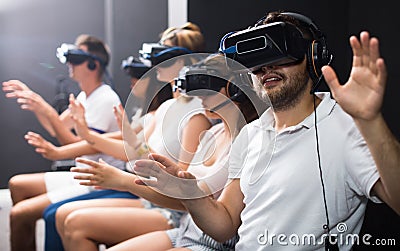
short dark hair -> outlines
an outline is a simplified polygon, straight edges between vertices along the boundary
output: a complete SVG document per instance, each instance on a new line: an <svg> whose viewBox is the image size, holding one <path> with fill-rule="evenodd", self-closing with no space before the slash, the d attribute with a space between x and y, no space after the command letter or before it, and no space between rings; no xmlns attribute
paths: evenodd
<svg viewBox="0 0 400 251"><path fill-rule="evenodd" d="M110 54L109 49L105 43L100 39L94 36L86 34L81 34L76 38L75 45L77 46L81 46L83 45L87 47L89 53L94 55L101 59L104 62L100 70L99 68L100 75L103 75L105 68L108 64L110 59Z"/></svg>

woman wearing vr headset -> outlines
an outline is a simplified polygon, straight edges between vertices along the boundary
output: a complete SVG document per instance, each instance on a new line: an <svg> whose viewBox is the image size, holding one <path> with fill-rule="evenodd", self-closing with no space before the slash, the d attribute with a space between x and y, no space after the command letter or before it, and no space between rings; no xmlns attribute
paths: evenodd
<svg viewBox="0 0 400 251"><path fill-rule="evenodd" d="M93 250L97 247L97 243L104 243L111 245L144 233L162 229L166 229L176 226L182 213L175 210L161 208L145 200L131 200L127 203L109 202L113 200L102 199L94 201L80 201L69 203L60 207L57 211L57 228L62 238L66 250ZM149 123L145 124L146 130L145 136L148 140L139 146L139 151L147 155L148 151L157 152L170 155L179 162L181 166L185 167L192 157L199 142L200 133L210 127L210 122L204 115L204 110L199 99L180 97L179 93L175 93L174 98L166 101L155 112L154 119ZM191 23L183 26L166 30L162 35L161 44L156 45L166 47L158 54L153 56L160 60L158 56L162 56L163 60L171 60L161 64L162 68L157 73L157 80L170 84L177 75L182 66L193 61L189 59L169 59L186 53L190 51L202 51L204 47L204 40L197 26ZM113 204L114 208L100 208L98 205L105 207ZM87 221L93 221L97 224L86 224ZM74 235L75 231L79 231L80 235ZM130 134L123 131L124 135ZM130 143L137 145L134 141ZM128 150L127 155L131 154Z"/></svg>
<svg viewBox="0 0 400 251"><path fill-rule="evenodd" d="M183 167L187 167L197 147L199 141L192 138L197 138L203 130L208 129L211 125L209 120L205 117L201 102L198 98L188 97L181 95L179 91L174 91L174 98L163 103L155 114L155 118L149 126L151 133L147 143L151 147L165 148L163 152L158 152L169 156L174 159ZM204 42L204 38L198 26L190 22L178 27L172 27L167 29L162 33L159 43L144 43L140 52L141 60L155 68L157 75L157 79L162 82L169 84L173 87L175 78L177 78L181 69L186 65L190 65L200 59L196 56L196 52L203 52L205 46ZM177 142L175 128L180 127L181 141Z"/></svg>
<svg viewBox="0 0 400 251"><path fill-rule="evenodd" d="M132 91L130 100L136 99L141 99L141 104L130 124L129 123L122 106L114 107L114 112L121 131L119 133L103 134L90 130L84 118L81 104L71 101L71 113L74 118L75 124L75 129L83 140L79 142L59 147L53 145L45 140L39 135L31 135L29 141L32 146L45 157L51 159L66 159L75 158L84 154L99 152L105 153L127 162L127 170L131 170L129 161L139 158L136 153L137 151L137 142L144 141L143 131L144 121L150 121L154 115L155 110L166 100L172 98L172 89L168 86L162 86L151 73L144 75L150 68L144 65L136 59L130 57L126 60L123 59L122 68L130 77ZM136 204L132 199L137 199L137 197L129 193L112 190L98 190L87 194L75 197L55 203L46 208L43 214L43 218L45 221L45 250L62 250L62 245L61 240L57 233L55 219L56 211L61 205L75 201L91 200L80 204L94 207L99 205L104 206L120 205L131 206ZM112 198L114 200L101 201L97 199ZM123 137L122 132L123 127L125 128ZM116 200L118 199L129 199L127 200ZM130 140L130 144L125 142Z"/></svg>
<svg viewBox="0 0 400 251"><path fill-rule="evenodd" d="M184 79L185 83L183 88L188 96L199 96L206 111L208 119L220 120L223 122L213 125L203 136L200 143L202 147L198 149L187 170L195 173L199 176L210 197L217 198L226 183L228 173L227 164L231 143L244 125L258 117L254 104L248 97L249 93L242 92L237 86L242 80L227 69L224 57L219 54L214 54L196 64L189 66ZM219 243L206 235L194 224L189 214L185 213L181 219L179 227L165 231L158 231L139 236L112 247L107 250L167 250L177 246L195 250L233 250L236 241L236 237L224 243ZM175 194L173 189L165 194L160 194L156 191L134 183L143 182L134 175L124 175L120 172L114 173L111 166L91 161L79 160L96 168L84 170L93 175L91 180L87 181L87 176L79 177L88 185L96 185L121 190L126 190L139 195L161 205L181 210L185 210L180 200L173 198L180 198L180 194ZM173 177L167 174L163 182L173 184L176 180L168 178ZM174 163L179 170L183 170L171 159L164 156L164 161L168 163ZM155 153L150 157L160 157L164 155ZM186 186L197 186L193 183ZM247 85L241 82L240 86ZM230 100L235 95L234 101ZM81 171L79 168L73 171ZM195 77L200 76L201 80Z"/></svg>
<svg viewBox="0 0 400 251"><path fill-rule="evenodd" d="M284 39L298 39L298 34L309 41L309 50L300 49L303 53L302 60L276 64L276 58L264 58L264 63L256 67L250 57L246 67L253 67L253 79L261 94L270 98L272 105L258 120L245 126L238 135L233 145L229 165L229 183L216 201L206 196L198 199L186 199L181 201L200 229L217 240L225 241L238 233L240 237L235 250L277 250L286 249L323 250L351 250L354 243L347 237L359 234L368 198L374 202L385 202L396 211L400 213L400 175L398 163L399 145L384 123L379 110L382 103L383 91L386 80L386 69L379 52L378 39L370 37L369 32L361 32L359 39L353 35L349 41L354 54L352 69L348 81L341 87L332 68L328 65L330 56L321 52L327 49L320 37L312 35L316 27L308 18L296 13L272 12L263 21L264 26L242 31L236 35L250 35L259 29L271 31L270 27L296 26L297 31ZM177 167L154 154L153 161L137 161L134 171L146 177L150 175L159 180L164 170L173 170ZM187 189L187 179L173 185L182 197L207 193L199 185L195 191ZM329 93L314 93L318 79L313 75L322 73L337 100L331 99ZM167 192L169 187L153 180L142 183ZM196 180L190 172L180 171L178 177ZM378 129L379 140L370 128ZM384 158L386 153L395 160ZM322 59L325 64L314 62Z"/></svg>
<svg viewBox="0 0 400 251"><path fill-rule="evenodd" d="M90 189L84 189L75 182L69 172L48 172L46 173L22 174L12 177L9 182L9 187L14 205L11 211L10 218L11 240L12 250L35 250L35 223L42 215L44 209L52 203L81 194L88 193ZM113 106L120 104L120 100L117 94L108 85L104 84L102 80L109 57L109 52L104 43L99 39L90 35L82 34L76 38L75 45L65 51L63 63L68 63L70 77L77 81L81 90L77 98L80 102L86 106L86 114L90 127L103 132L111 132L119 130L112 111ZM7 97L16 98L22 109L33 111L43 127L63 145L69 144L81 140L72 131L73 123L68 109L60 115L38 95L30 90L25 84L16 80L12 80L3 83L3 90L7 92ZM121 168L124 166L124 162L104 154L87 155L88 158L95 159L104 158ZM33 133L29 132L25 138L29 138Z"/></svg>

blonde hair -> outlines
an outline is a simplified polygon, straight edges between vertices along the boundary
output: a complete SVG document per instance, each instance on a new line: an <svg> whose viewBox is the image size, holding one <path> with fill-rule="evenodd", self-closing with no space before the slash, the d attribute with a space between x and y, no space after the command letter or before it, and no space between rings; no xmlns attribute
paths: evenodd
<svg viewBox="0 0 400 251"><path fill-rule="evenodd" d="M198 25L188 22L183 25L178 27L172 27L168 28L160 34L160 43L163 44L168 40L172 46L184 47L188 49L193 52L204 52L205 48L205 42L204 37ZM189 96L184 95L180 95L178 99L182 102L188 102L194 98ZM185 64L192 64L199 60L194 57L185 57Z"/></svg>
<svg viewBox="0 0 400 251"><path fill-rule="evenodd" d="M205 49L205 42L204 37L200 29L195 23L188 22L180 27L171 27L165 30L160 36L160 41L162 44L167 40L169 40L173 46L185 47L193 52L203 52Z"/></svg>

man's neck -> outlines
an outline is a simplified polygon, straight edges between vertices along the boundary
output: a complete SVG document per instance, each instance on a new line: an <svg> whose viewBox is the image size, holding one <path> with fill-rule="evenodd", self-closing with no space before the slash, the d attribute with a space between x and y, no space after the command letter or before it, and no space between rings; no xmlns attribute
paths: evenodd
<svg viewBox="0 0 400 251"><path fill-rule="evenodd" d="M81 90L86 93L86 97L88 97L103 83L100 81L96 80L94 81L85 81L85 83L83 84L81 84Z"/></svg>
<svg viewBox="0 0 400 251"><path fill-rule="evenodd" d="M314 110L314 103L313 96L308 93L305 93L298 104L295 105L295 106L283 111L274 111L275 124L274 127L277 132L281 131L288 127L293 126L298 124L311 114ZM321 98L315 97L316 107L321 103Z"/></svg>

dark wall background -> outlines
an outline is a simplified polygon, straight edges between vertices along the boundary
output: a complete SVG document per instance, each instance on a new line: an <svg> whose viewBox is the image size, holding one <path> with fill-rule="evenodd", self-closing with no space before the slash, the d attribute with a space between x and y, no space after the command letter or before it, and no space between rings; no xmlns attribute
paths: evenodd
<svg viewBox="0 0 400 251"><path fill-rule="evenodd" d="M400 36L398 30L400 20L396 19L397 11L393 2L387 1L378 2L370 0L365 1L357 0L350 1L342 0L330 1L304 0L300 1L296 0L266 0L262 1L254 0L242 1L238 0L224 1L202 0L203 1L190 0L188 6L188 15L191 21L198 24L206 37L207 49L215 52L223 35L229 32L246 28L253 24L269 11L280 10L299 12L311 18L323 32L326 36L329 50L335 55L332 65L337 71L339 79L343 82L347 81L352 61L352 54L349 42L350 35L358 35L361 31L366 30L380 39L381 53L386 62L388 70L388 82L383 109L384 116L396 137L400 139L400 121L396 119L398 112L396 102L397 97L395 93L399 93L400 87L397 83L400 81L400 75L398 59L400 55L400 50L397 49Z"/></svg>
<svg viewBox="0 0 400 251"><path fill-rule="evenodd" d="M112 75L115 88L124 103L130 91L129 79L120 69L121 60L131 55L137 55L142 43L158 41L158 34L167 27L167 1L151 0L142 1L138 0L71 0L67 1L55 0L0 0L0 82L12 79L18 79L26 83L33 90L40 94L50 103L54 103L57 90L61 87L76 94L79 90L75 83L68 79L68 69L66 65L61 64L55 56L56 48L63 42L74 43L76 36L82 33L92 34L102 39L109 44L112 58L108 70ZM52 162L45 159L35 153L33 148L26 143L23 137L26 132L30 130L40 133L47 139L56 144L57 142L40 126L32 112L21 110L15 100L6 99L0 92L0 158L2 162L0 169L0 188L6 188L8 179L16 174L29 172L48 171Z"/></svg>
<svg viewBox="0 0 400 251"><path fill-rule="evenodd" d="M113 44L112 48L113 54L113 74L117 92L119 93L122 100L125 103L130 91L130 86L129 77L120 70L121 61L131 55L138 57L138 51L141 47L143 42L155 42L159 41L159 34L167 28L167 1L151 0L110 0L113 5L112 16L113 14L112 34Z"/></svg>
<svg viewBox="0 0 400 251"><path fill-rule="evenodd" d="M400 38L398 12L394 2L386 1L366 1L356 0L348 1L344 0L328 1L306 0L287 0L283 1L277 0L251 0L243 1L237 0L225 1L205 0L199 1L191 0L189 4L189 16L191 21L200 25L206 37L208 50L216 52L221 37L230 31L246 28L253 24L269 11L280 10L298 12L310 17L326 35L329 50L335 55L332 65L336 70L342 83L346 81L350 72L352 60L352 54L349 42L350 35L359 35L360 31L366 30L380 39L381 53L386 62L389 75L383 108L383 113L392 131L400 139L400 120L398 119L399 109L397 102L400 96L400 75L399 66L400 50L398 50L398 42ZM374 238L396 238L396 243L400 246L400 234L397 228L400 224L400 217L384 204L369 203L364 224L361 233L370 233ZM360 246L355 250L393 250L389 247ZM286 217L282 214L282 220ZM301 217L301 211L298 216Z"/></svg>
<svg viewBox="0 0 400 251"><path fill-rule="evenodd" d="M41 94L46 101L53 102L58 85L58 79L65 79L68 74L67 67L58 62L54 52L62 42L73 43L77 35L81 33L89 33L104 39L104 1L88 0L83 6L79 0L64 1L40 0L36 1L24 0L17 1L5 0L0 5L0 77L1 81L12 79L18 79L26 83L35 91ZM1 187L6 187L8 178L17 173L49 170L51 162L44 159L39 155L25 142L23 135L29 130L41 133L46 139L51 139L45 130L43 130L32 113L20 109L15 100L10 100L1 95L0 104L1 119L0 124L1 149L0 153L2 162L1 171ZM71 81L69 88L76 90L78 86Z"/></svg>

